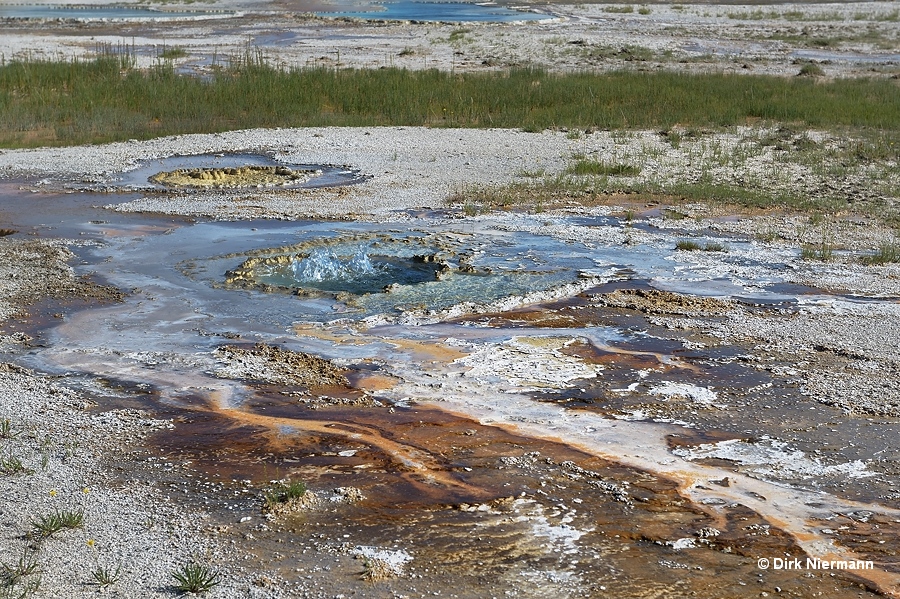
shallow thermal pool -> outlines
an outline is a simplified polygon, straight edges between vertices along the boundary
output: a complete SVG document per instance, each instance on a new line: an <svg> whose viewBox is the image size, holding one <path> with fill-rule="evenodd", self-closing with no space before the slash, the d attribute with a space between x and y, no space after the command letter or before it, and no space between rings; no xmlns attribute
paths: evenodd
<svg viewBox="0 0 900 599"><path fill-rule="evenodd" d="M163 170L280 164L267 156L207 155L150 162L101 182L32 181L0 188L3 223L25 234L77 237L75 268L130 292L122 303L81 310L42 331L42 339L16 360L96 390L98 381L121 381L146 390L145 407L188 416L159 444L240 477L262 477L259 460L361 488L385 504L412 498L438 505L525 493L510 505L540 558L528 565L577 586L599 575L613 581L666 579L668 570L649 574L624 562L568 559L572 553L629 551L637 562L674 560L697 572L731 571L729 596L741 596L742 577L755 569L730 552L703 550L692 525L673 523L662 531L657 516L630 508L601 527L597 520L630 493L609 485L578 487L586 476L573 469L554 486L521 482L515 473L536 472L523 446L538 443L545 452L573 452L677 482L681 499L700 508L690 518L717 513L715 525L743 543L750 517L782 526L805 551L826 555L833 539L815 523L839 514L882 510L876 503L900 482L871 458L891 443L900 427L894 419L850 415L812 400L798 384L790 357L759 365L751 344L719 344L635 310L602 303L616 292L667 291L710 300L711 311L687 314L711 322L727 320L727 302L736 302L753 314L782 319L836 301L849 310L894 300L842 296L791 283L799 249L761 245L743 236L681 230L645 217L626 222L608 214L495 214L466 218L452 211L393 215L382 221L192 221L114 212L97 207L141 193L173 193L148 179ZM337 391L270 378L280 364L265 361L278 352L313 354L347 370L351 385ZM425 552L438 541L408 538L364 510L329 522L327 526L371 525ZM359 182L360 174L340 167L315 167L305 185ZM641 530L627 547L601 536L620 525ZM716 244L722 251L677 251L675 242L686 237ZM547 553L542 538L565 533L564 549ZM242 431L235 463L222 467L221 452L232 451L238 430ZM485 438L507 435L502 457ZM721 576L704 574L703 584L718 585ZM577 505L561 520L557 505ZM452 436L443 438L448 419L455 422ZM666 515L682 509L667 503Z"/></svg>

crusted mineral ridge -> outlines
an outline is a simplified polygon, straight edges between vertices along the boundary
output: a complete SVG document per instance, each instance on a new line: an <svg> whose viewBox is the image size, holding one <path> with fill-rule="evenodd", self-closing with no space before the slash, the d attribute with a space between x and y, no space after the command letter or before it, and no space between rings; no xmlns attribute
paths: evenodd
<svg viewBox="0 0 900 599"><path fill-rule="evenodd" d="M227 377L255 379L277 384L292 385L301 385L309 387L327 386L331 385L346 386L348 383L343 370L334 365L331 361L301 352L297 352L262 343L258 343L250 349L233 346L222 346L216 352L221 359L226 362L227 366L217 371L218 376Z"/></svg>
<svg viewBox="0 0 900 599"><path fill-rule="evenodd" d="M238 167L181 169L158 173L150 178L151 182L172 187L187 187L224 189L260 186L265 187L284 186L303 182L309 179L310 175L316 171L308 170L293 170L284 166L251 166Z"/></svg>
<svg viewBox="0 0 900 599"><path fill-rule="evenodd" d="M703 316L720 315L733 310L733 302L716 298L692 296L659 290L625 289L595 296L594 301L600 305L635 310L649 314L662 314Z"/></svg>
<svg viewBox="0 0 900 599"><path fill-rule="evenodd" d="M24 314L24 307L48 298L65 301L70 300L95 300L103 302L120 301L126 296L123 292L113 287L101 285L76 276L66 262L75 257L62 241L26 240L5 236L0 238L0 319Z"/></svg>

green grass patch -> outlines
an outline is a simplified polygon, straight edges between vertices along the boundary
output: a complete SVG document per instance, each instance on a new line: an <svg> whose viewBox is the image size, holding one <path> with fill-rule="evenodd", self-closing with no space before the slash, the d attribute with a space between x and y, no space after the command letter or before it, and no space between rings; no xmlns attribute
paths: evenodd
<svg viewBox="0 0 900 599"><path fill-rule="evenodd" d="M820 66L816 64L812 63L807 63L802 66L798 74L799 76L812 77L820 77L825 75L824 69Z"/></svg>
<svg viewBox="0 0 900 599"><path fill-rule="evenodd" d="M38 550L26 544L20 557L15 561L10 563L4 562L0 563L0 597L22 599L31 595L39 589L41 580L41 569L38 559Z"/></svg>
<svg viewBox="0 0 900 599"><path fill-rule="evenodd" d="M161 51L158 53L158 57L160 58L169 60L186 57L188 54L186 50L182 47L178 46L171 47L163 47Z"/></svg>
<svg viewBox="0 0 900 599"><path fill-rule="evenodd" d="M7 419L0 420L0 439L7 440L13 439L18 436L19 432L13 427L11 420L7 418Z"/></svg>
<svg viewBox="0 0 900 599"><path fill-rule="evenodd" d="M679 240L676 244L675 249L682 251L698 251L703 247L698 243L691 240Z"/></svg>
<svg viewBox="0 0 900 599"><path fill-rule="evenodd" d="M635 176L640 174L641 168L633 165L618 163L609 163L583 158L578 160L566 170L568 174L582 175L615 176Z"/></svg>
<svg viewBox="0 0 900 599"><path fill-rule="evenodd" d="M718 242L708 242L702 247L703 251L710 252L728 252L729 250L728 245Z"/></svg>
<svg viewBox="0 0 900 599"><path fill-rule="evenodd" d="M729 251L728 246L719 242L709 242L702 244L692 240L684 239L677 242L675 248L676 250L685 251L727 252Z"/></svg>
<svg viewBox="0 0 900 599"><path fill-rule="evenodd" d="M40 538L47 538L60 531L67 529L76 529L82 527L84 518L84 510L58 510L50 514L40 516L32 521L33 536Z"/></svg>
<svg viewBox="0 0 900 599"><path fill-rule="evenodd" d="M23 474L29 474L34 472L23 464L20 458L12 455L5 457L0 457L0 474L6 475Z"/></svg>
<svg viewBox="0 0 900 599"><path fill-rule="evenodd" d="M900 95L897 81L881 79L841 79L828 82L805 77L785 78L721 73L691 74L664 72L550 73L540 69L524 68L492 73L451 73L437 70L296 68L276 69L258 55L250 54L220 67L209 80L175 73L170 60L146 71L135 69L129 57L104 55L92 61L11 61L0 65L0 147L25 147L95 143L257 127L328 126L376 126L501 127L540 131L548 128L591 129L698 127L720 127L762 121L795 123L799 126L825 128L844 126L900 130Z"/></svg>
<svg viewBox="0 0 900 599"><path fill-rule="evenodd" d="M900 262L900 243L894 242L885 242L880 245L878 250L873 254L862 258L863 264L870 265L881 265L889 263L895 263Z"/></svg>
<svg viewBox="0 0 900 599"><path fill-rule="evenodd" d="M194 563L181 566L171 573L176 582L175 588L181 592L196 594L204 593L210 590L220 582L220 575L208 566Z"/></svg>
<svg viewBox="0 0 900 599"><path fill-rule="evenodd" d="M463 39L465 35L471 33L472 30L468 28L461 28L455 30L451 32L448 38L450 42L454 42L459 41Z"/></svg>
<svg viewBox="0 0 900 599"><path fill-rule="evenodd" d="M279 483L271 489L267 490L264 496L264 501L267 508L271 508L277 505L286 503L294 499L299 498L306 494L307 488L305 484L301 481L288 481Z"/></svg>
<svg viewBox="0 0 900 599"><path fill-rule="evenodd" d="M828 262L832 260L833 256L833 245L824 241L818 244L805 244L801 249L801 259L808 261L813 261Z"/></svg>
<svg viewBox="0 0 900 599"><path fill-rule="evenodd" d="M94 582L103 590L115 584L120 579L121 573L121 563L119 563L114 570L111 566L105 566L98 564L91 572Z"/></svg>

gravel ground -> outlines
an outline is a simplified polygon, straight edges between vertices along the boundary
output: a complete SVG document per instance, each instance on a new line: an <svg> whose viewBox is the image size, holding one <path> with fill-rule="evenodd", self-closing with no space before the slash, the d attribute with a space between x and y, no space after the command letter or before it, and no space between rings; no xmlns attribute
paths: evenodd
<svg viewBox="0 0 900 599"><path fill-rule="evenodd" d="M37 567L11 585L8 577L2 590L15 597L39 581L39 589L31 597L94 597L99 587L92 574L100 568L119 573L119 578L108 594L117 597L170 597L176 594L171 572L196 560L221 572L221 581L210 597L276 597L275 591L263 593L222 566L237 555L232 546L217 541L209 529L208 514L198 509L186 509L148 477L125 472L121 462L111 464L110 457L130 453L152 432L173 427L171 423L153 418L138 409L121 409L99 412L91 398L60 383L55 377L0 361L0 421L8 424L0 428L0 548L1 562L17 571L35 563ZM27 350L28 336L16 331L18 321L10 319L26 304L40 297L95 297L95 289L76 279L65 261L70 255L61 241L48 242L0 238L0 253L3 257L2 316L0 323L14 332L1 338L4 352ZM35 534L34 521L64 512L83 512L83 523L76 529L63 529L45 538Z"/></svg>
<svg viewBox="0 0 900 599"><path fill-rule="evenodd" d="M195 559L222 571L222 582L211 595L221 597L277 597L281 592L272 578L259 587L260 569L241 568L242 553L215 532L213 514L171 498L168 487L153 482L154 477L119 472L109 465L109 457L125 455L152 431L172 425L125 408L98 414L89 397L65 387L50 377L6 365L0 373L0 418L9 418L17 436L3 441L3 454L20 458L29 471L0 477L4 504L0 542L5 556L18 556L26 546L35 546L42 573L40 597L94 595L90 572L122 563L121 580L111 591L122 597L172 596L172 569ZM81 183L93 189L114 189L116 174L136 167L140 161L175 155L235 151L268 152L283 160L344 165L374 176L371 180L349 188L306 191L206 191L194 193L150 193L117 209L236 219L265 216L278 218L367 216L387 220L414 220L416 209L445 208L450 194L470 186L526 181L525 171L562 172L578 153L600 157L631 155L650 144L662 143L655 132L640 132L623 139L604 132L575 136L560 132L530 133L505 130L462 130L405 128L247 130L75 148L0 152L0 175L26 178L25 188L54 190ZM773 317L732 310L716 321L651 314L651 321L674 328L695 328L717 338L755 344L758 352L781 355L796 364L807 393L817 400L854 412L900 415L900 388L890 382L897 371L898 308L896 303L858 304L838 298L802 305L796 313ZM790 260L786 280L827 286L849 293L897 296L898 266L864 267L849 255L827 265L796 260L798 243L818 241L822 234L806 217L765 214L734 217L702 205L679 206L688 218L645 217L641 230L556 226L553 210L535 232L589 243L627 240L658 245L675 233L705 235L710 231L751 238L770 229L777 234L733 253L764 261ZM116 293L76 279L65 261L71 257L64 240L49 242L0 237L2 309L8 332L4 346L11 353L27 350L27 341L12 318L24 305L44 297L116 300ZM59 532L40 542L25 538L32 521L57 509L85 509L83 529ZM859 252L889 238L890 232L863 219L832 228L833 242ZM763 272L738 260L722 261L715 252L695 252L692 259L707 272L752 279ZM645 176L660 176L679 163L686 174L687 165L673 148L672 154L645 163ZM605 214L628 207L584 207L574 197L563 213ZM530 230L522 216L512 212L498 221L497 229ZM717 134L723 143L747 134L740 131ZM512 362L521 361L522 347L508 348ZM310 588L310 596L329 596Z"/></svg>
<svg viewBox="0 0 900 599"><path fill-rule="evenodd" d="M152 195L118 207L121 211L147 211L235 219L268 216L287 218L310 216L345 217L349 215L384 214L390 211L421 207L441 207L448 195L464 186L502 184L516 180L520 171L545 169L548 173L561 170L580 146L562 133L533 134L510 130L471 130L411 128L311 128L307 129L241 131L210 135L190 135L98 146L8 152L0 154L0 173L10 176L37 174L45 178L72 178L110 184L115 173L134 168L138 161L177 155L226 152L272 152L279 160L352 167L374 177L370 181L351 187L309 191L214 193Z"/></svg>
<svg viewBox="0 0 900 599"><path fill-rule="evenodd" d="M0 151L0 177L30 176L41 179L31 184L38 190L76 184L104 191L115 190L117 174L136 168L143 162L171 156L229 152L262 152L286 162L345 166L372 177L363 183L347 187L310 190L279 190L255 189L156 193L118 206L116 210L202 216L225 219L377 216L383 219L397 210L446 207L448 200L482 189L500 188L508 184L540 184L582 160L636 167L637 175L610 177L603 190L585 186L584 197L647 185L654 187L698 182L711 176L718 183L774 195L781 193L798 197L835 198L835 214L896 211L896 191L900 186L900 171L890 159L853 163L852 154L855 140L825 132L787 133L777 128L743 127L700 135L675 147L659 131L586 132L453 129L412 127L257 129L216 134L179 136L85 147ZM887 238L884 229L872 226L871 219L842 217L821 223L802 216L767 218L756 213L752 230L747 229L749 221L730 218L729 210L702 205L684 205L678 219L658 217L651 222L658 228L698 229L710 227L724 231L766 235L792 243L819 243L833 235L854 248L875 247ZM789 141L813 136L815 149L811 155L779 148L772 140ZM586 198L575 198L560 205L580 206ZM708 223L703 218L723 217Z"/></svg>

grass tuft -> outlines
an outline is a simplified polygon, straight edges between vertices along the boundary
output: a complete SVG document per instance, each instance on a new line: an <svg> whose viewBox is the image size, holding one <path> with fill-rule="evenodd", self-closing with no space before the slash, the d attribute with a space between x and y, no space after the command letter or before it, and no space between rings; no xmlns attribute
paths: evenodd
<svg viewBox="0 0 900 599"><path fill-rule="evenodd" d="M114 570L110 567L105 567L98 564L96 568L91 573L93 578L100 588L104 589L114 584L119 580L121 572L121 563Z"/></svg>
<svg viewBox="0 0 900 599"><path fill-rule="evenodd" d="M84 510L57 510L51 514L40 516L36 519L31 521L34 536L38 538L47 538L60 531L66 529L77 529L82 527L84 518Z"/></svg>
<svg viewBox="0 0 900 599"><path fill-rule="evenodd" d="M159 52L158 57L162 59L166 59L169 60L186 57L188 54L186 50L182 47L178 46L171 47L165 47Z"/></svg>
<svg viewBox="0 0 900 599"><path fill-rule="evenodd" d="M679 240L676 244L675 249L682 251L695 251L700 250L702 246L698 243L694 241L690 240Z"/></svg>
<svg viewBox="0 0 900 599"><path fill-rule="evenodd" d="M22 554L15 563L9 564L4 562L0 564L0 587L8 589L16 587L24 578L40 573L40 565L37 558L37 552L33 549L26 545Z"/></svg>
<svg viewBox="0 0 900 599"><path fill-rule="evenodd" d="M208 566L193 563L182 566L172 572L172 576L176 581L176 588L178 591L195 594L204 593L220 583L220 575Z"/></svg>
<svg viewBox="0 0 900 599"><path fill-rule="evenodd" d="M640 173L641 169L637 166L619 163L607 163L590 159L583 158L578 160L565 171L570 174L581 175L616 176L636 176Z"/></svg>
<svg viewBox="0 0 900 599"><path fill-rule="evenodd" d="M29 474L34 472L24 465L20 458L10 455L4 458L0 457L0 474L9 475L20 474L22 473Z"/></svg>
<svg viewBox="0 0 900 599"><path fill-rule="evenodd" d="M307 486L301 481L292 481L288 480L287 482L278 483L276 486L266 492L264 496L265 506L268 508L272 508L280 504L284 504L294 499L302 497L307 493Z"/></svg>
<svg viewBox="0 0 900 599"><path fill-rule="evenodd" d="M802 66L797 76L808 77L821 77L825 75L825 71L819 65L812 63L807 63Z"/></svg>
<svg viewBox="0 0 900 599"><path fill-rule="evenodd" d="M718 242L707 242L702 249L707 252L728 252L729 250L728 245Z"/></svg>
<svg viewBox="0 0 900 599"><path fill-rule="evenodd" d="M364 566L363 579L371 581L380 581L389 579L395 577L397 574L396 570L385 560L373 557L367 557L364 561Z"/></svg>
<svg viewBox="0 0 900 599"><path fill-rule="evenodd" d="M623 6L608 6L603 8L603 12L609 13L628 14L633 13L635 9L633 5L625 5Z"/></svg>
<svg viewBox="0 0 900 599"><path fill-rule="evenodd" d="M873 254L869 256L864 256L861 261L866 265L881 265L889 263L895 263L900 262L900 243L894 242L885 242L880 245L878 250Z"/></svg>
<svg viewBox="0 0 900 599"><path fill-rule="evenodd" d="M227 61L208 79L176 73L170 59L146 70L134 67L131 50L105 51L94 60L13 60L0 64L0 147L25 147L95 143L257 127L330 126L381 126L501 127L528 130L669 129L677 124L688 129L742 125L750 121L789 122L801 127L861 127L896 131L900 122L900 105L894 80L860 78L827 80L721 73L698 74L625 70L607 73L578 72L556 73L537 68L514 68L503 72L455 73L436 70L300 68L281 68L271 65L261 53L251 51ZM459 40L465 33L459 29L450 34Z"/></svg>
<svg viewBox="0 0 900 599"><path fill-rule="evenodd" d="M18 436L19 432L15 430L10 419L7 418L0 421L0 439L7 440L13 439Z"/></svg>
<svg viewBox="0 0 900 599"><path fill-rule="evenodd" d="M815 261L828 262L832 260L833 256L833 249L832 245L824 241L819 244L805 244L801 249L801 259L808 261Z"/></svg>

